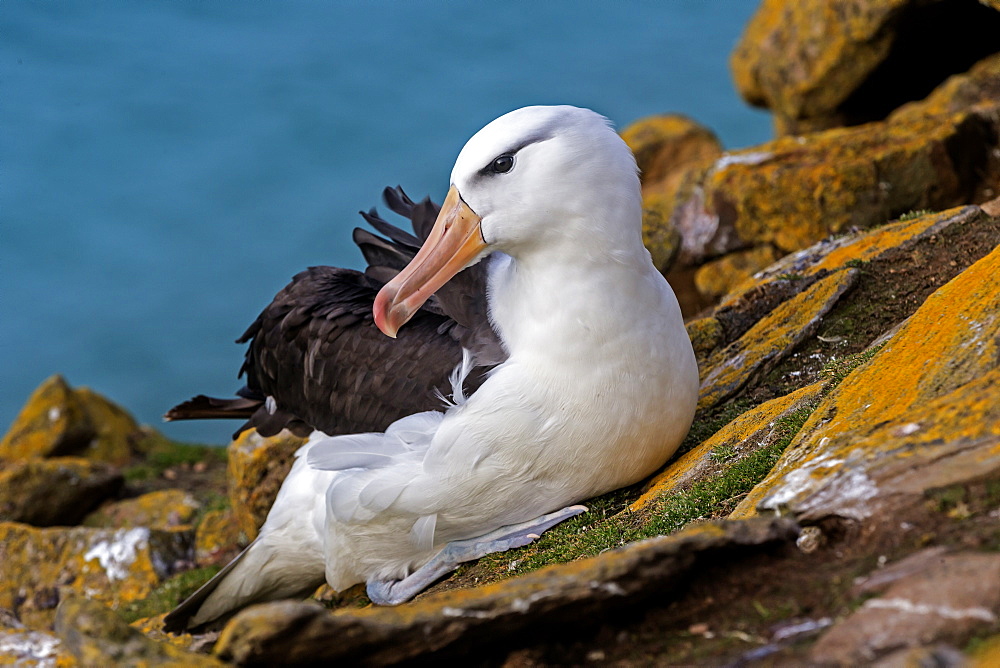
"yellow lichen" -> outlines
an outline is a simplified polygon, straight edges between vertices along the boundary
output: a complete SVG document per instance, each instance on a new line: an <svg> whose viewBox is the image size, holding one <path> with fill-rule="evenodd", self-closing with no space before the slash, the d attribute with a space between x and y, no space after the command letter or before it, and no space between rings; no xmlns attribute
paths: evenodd
<svg viewBox="0 0 1000 668"><path fill-rule="evenodd" d="M181 490L170 489L151 492L135 498L106 504L83 521L84 526L101 527L133 527L142 526L154 528L170 528L189 524L201 505L191 495Z"/></svg>
<svg viewBox="0 0 1000 668"><path fill-rule="evenodd" d="M750 279L752 275L774 263L779 257L777 250L766 245L742 251L733 252L713 261L708 262L697 269L694 280L698 291L707 298L715 300L731 291L735 287Z"/></svg>
<svg viewBox="0 0 1000 668"><path fill-rule="evenodd" d="M819 281L794 297L781 304L744 334L739 340L710 356L702 372L703 377L698 408L705 409L711 407L738 389L766 363L772 363L786 353L807 334L811 325L830 309L843 292L851 285L856 275L854 269L834 273Z"/></svg>
<svg viewBox="0 0 1000 668"><path fill-rule="evenodd" d="M305 438L296 437L286 430L270 438L261 437L255 430L246 430L228 448L228 464L229 496L237 524L250 540L255 538L293 461L294 452L305 443Z"/></svg>
<svg viewBox="0 0 1000 668"><path fill-rule="evenodd" d="M726 447L743 448L751 447L751 441L761 442L767 440L774 431L774 423L778 418L815 399L823 389L825 382L819 382L764 403L740 415L705 441L684 455L653 479L644 493L629 507L633 511L639 511L647 507L658 498L696 479L700 470L706 468L712 455L720 448Z"/></svg>
<svg viewBox="0 0 1000 668"><path fill-rule="evenodd" d="M875 453L893 447L898 457L913 457L919 450L904 446L911 442L949 444L987 437L986 446L995 449L992 439L999 430L995 391L985 390L995 385L1000 348L1000 247L932 294L894 337L872 359L856 368L815 410L770 476L740 506L751 509L764 499L770 489L782 484L793 470L807 471L814 481L833 475L849 457L852 462L875 459ZM807 496L810 485L799 482L797 497Z"/></svg>

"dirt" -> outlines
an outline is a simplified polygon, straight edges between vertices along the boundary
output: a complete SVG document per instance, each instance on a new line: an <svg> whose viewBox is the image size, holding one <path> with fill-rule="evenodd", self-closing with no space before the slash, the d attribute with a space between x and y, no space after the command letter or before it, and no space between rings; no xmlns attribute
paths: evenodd
<svg viewBox="0 0 1000 668"><path fill-rule="evenodd" d="M823 371L840 360L863 351L915 312L927 297L1000 244L1000 227L984 225L956 225L937 235L930 236L907 249L889 249L874 262L858 264L861 274L855 285L826 316L816 335L806 340L760 382L750 384L745 392L756 404L787 393L821 379Z"/></svg>

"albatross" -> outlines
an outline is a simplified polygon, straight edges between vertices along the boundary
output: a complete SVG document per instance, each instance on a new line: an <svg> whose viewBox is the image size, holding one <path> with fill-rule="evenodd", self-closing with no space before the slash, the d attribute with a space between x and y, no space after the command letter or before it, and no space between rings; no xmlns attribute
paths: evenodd
<svg viewBox="0 0 1000 668"><path fill-rule="evenodd" d="M641 199L635 157L605 118L589 110L567 106L536 106L515 110L489 123L466 143L455 162L446 199L425 242L409 264L377 292L373 320L388 337L402 336L407 322L458 272L485 259L489 320L507 356L471 395L463 396L460 377L455 378L455 403L443 411L422 411L395 421L383 431L332 436L315 430L301 449L255 541L164 620L167 630L192 629L221 620L250 603L308 595L325 580L336 591L364 582L374 604L404 603L462 562L529 543L550 527L587 509L578 502L636 482L656 471L673 454L690 427L697 399L698 371L674 293L653 265L641 239Z"/></svg>

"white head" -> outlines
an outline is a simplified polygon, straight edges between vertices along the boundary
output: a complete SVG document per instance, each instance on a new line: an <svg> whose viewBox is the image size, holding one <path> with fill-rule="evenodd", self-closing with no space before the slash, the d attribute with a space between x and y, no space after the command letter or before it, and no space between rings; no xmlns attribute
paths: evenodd
<svg viewBox="0 0 1000 668"><path fill-rule="evenodd" d="M451 187L434 228L420 252L408 266L380 292L376 300L375 319L380 328L391 336L448 278L496 249L516 257L535 248L557 246L568 241L579 245L579 238L607 241L612 248L641 246L641 201L639 180L634 156L605 118L590 110L569 106L536 106L519 109L498 118L476 133L460 152L452 172Z"/></svg>
<svg viewBox="0 0 1000 668"><path fill-rule="evenodd" d="M482 236L490 247L516 256L520 246L530 243L548 243L553 235L586 233L596 231L575 229L574 221L603 221L602 210L619 210L633 199L635 207L639 207L639 182L635 159L625 143L611 128L607 119L590 110L569 106L534 106L515 110L491 122L470 139L460 153L452 172L451 183L471 210L481 218ZM634 234L638 234L639 219L636 214Z"/></svg>

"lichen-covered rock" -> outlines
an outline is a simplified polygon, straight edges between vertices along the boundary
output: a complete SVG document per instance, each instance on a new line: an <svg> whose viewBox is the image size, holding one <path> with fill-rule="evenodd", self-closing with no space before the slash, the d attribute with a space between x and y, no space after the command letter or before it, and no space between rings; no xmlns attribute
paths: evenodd
<svg viewBox="0 0 1000 668"><path fill-rule="evenodd" d="M0 665L28 668L58 668L76 666L77 662L62 645L61 639L50 633L26 628L11 611L0 609Z"/></svg>
<svg viewBox="0 0 1000 668"><path fill-rule="evenodd" d="M60 603L55 622L56 632L82 666L161 666L165 668L197 668L223 665L211 657L192 653L171 644L154 641L128 625L113 612L101 604L82 596L72 596Z"/></svg>
<svg viewBox="0 0 1000 668"><path fill-rule="evenodd" d="M44 460L32 459L0 464L0 522L11 521L40 526L75 525L91 510L107 499L117 494L124 482L121 473L106 465L79 458L59 457Z"/></svg>
<svg viewBox="0 0 1000 668"><path fill-rule="evenodd" d="M84 519L83 524L90 527L146 527L158 529L165 529L185 526L190 523L201 506L190 494L182 490L168 489L151 492L135 498L107 503Z"/></svg>
<svg viewBox="0 0 1000 668"><path fill-rule="evenodd" d="M175 530L163 531L140 528L114 530L82 528L40 529L21 524L0 522L0 608L12 609L29 628L45 628L51 623L56 605L69 594L76 593L114 606L143 598L164 579L191 559L191 531Z"/></svg>
<svg viewBox="0 0 1000 668"><path fill-rule="evenodd" d="M856 665L870 662L888 651L945 640L960 639L977 629L988 628L1000 620L1000 555L993 553L967 553L939 555L919 571L902 574L880 596L866 600L860 608L823 635L810 651L810 659L821 665Z"/></svg>
<svg viewBox="0 0 1000 668"><path fill-rule="evenodd" d="M747 281L753 275L774 263L781 255L769 244L745 250L737 251L701 265L697 270L694 278L696 287L703 296L714 301L729 293L737 286Z"/></svg>
<svg viewBox="0 0 1000 668"><path fill-rule="evenodd" d="M23 408L0 444L0 459L18 460L32 458L73 455L121 466L130 460L134 446L146 436L145 432L125 410L88 388L72 389L61 376L56 375L48 379L36 389Z"/></svg>
<svg viewBox="0 0 1000 668"><path fill-rule="evenodd" d="M684 116L676 114L665 114L640 119L624 129L621 134L636 158L642 180L644 192L665 189L676 188L682 178L686 167L716 160L722 152L721 144L712 132L700 124Z"/></svg>
<svg viewBox="0 0 1000 668"><path fill-rule="evenodd" d="M682 256L693 263L746 246L771 245L784 252L796 251L832 235L878 225L913 210L941 209L967 203L1000 173L1000 157L996 153L1000 123L992 113L967 113L830 130L801 138L785 138L721 157L706 174L699 187L675 210L674 221L684 238Z"/></svg>
<svg viewBox="0 0 1000 668"><path fill-rule="evenodd" d="M713 475L720 475L720 469L729 468L735 462L772 445L783 436L777 425L779 421L798 411L809 408L823 390L825 384L820 382L767 402L739 416L708 439L673 462L652 480L647 490L631 506L632 511L639 511L648 507L656 500Z"/></svg>
<svg viewBox="0 0 1000 668"><path fill-rule="evenodd" d="M622 136L636 157L642 181L643 205L643 239L652 256L655 266L663 273L670 268L680 248L680 234L671 221L678 192L691 174L703 171L722 154L722 147L715 135L705 127L681 115L667 114L641 119L623 130Z"/></svg>
<svg viewBox="0 0 1000 668"><path fill-rule="evenodd" d="M876 356L853 371L818 407L770 476L744 500L741 507L793 512L804 520L835 516L864 520L878 509L912 501L926 490L980 476L1000 466L1000 345L1000 247L935 292Z"/></svg>
<svg viewBox="0 0 1000 668"><path fill-rule="evenodd" d="M557 565L505 582L469 590L445 592L400 607L371 607L360 610L340 610L331 614L315 604L283 602L255 606L238 614L224 629L215 648L216 657L241 664L316 663L336 660L379 665L410 659L454 645L471 648L486 639L494 641L530 630L536 633L549 626L611 614L628 607L655 591L661 595L680 582L698 561L724 550L730 559L764 545L790 542L798 532L796 524L777 518L770 522L706 523L668 537L655 538L578 562Z"/></svg>
<svg viewBox="0 0 1000 668"><path fill-rule="evenodd" d="M996 105L1000 104L1000 51L982 60L968 71L951 76L923 100L908 103L894 111L890 116L890 120L905 120L928 116L957 113L979 104Z"/></svg>
<svg viewBox="0 0 1000 668"><path fill-rule="evenodd" d="M694 351L699 362L699 369L703 366L704 361L710 353L719 347L724 341L725 333L722 325L716 317L707 316L689 321L686 325L686 330L691 340Z"/></svg>
<svg viewBox="0 0 1000 668"><path fill-rule="evenodd" d="M255 538L292 464L295 453L307 440L296 436L287 430L267 439L251 429L244 432L228 446L228 459L229 497L237 524L250 540Z"/></svg>
<svg viewBox="0 0 1000 668"><path fill-rule="evenodd" d="M11 460L71 454L85 448L95 433L87 413L63 377L57 375L49 378L34 391L0 443L0 458Z"/></svg>
<svg viewBox="0 0 1000 668"><path fill-rule="evenodd" d="M67 651L58 637L46 632L25 629L19 630L7 630L0 628L0 665L13 666L20 668L67 668L79 665L74 657Z"/></svg>
<svg viewBox="0 0 1000 668"><path fill-rule="evenodd" d="M804 133L842 125L849 125L882 119L891 111L905 102L922 98L949 75L966 71L973 63L997 50L995 35L1000 31L1000 14L975 1L925 2L918 0L765 0L750 22L732 56L731 63L737 88L749 103L773 110L778 134ZM940 30L944 25L963 27L955 31Z"/></svg>
<svg viewBox="0 0 1000 668"><path fill-rule="evenodd" d="M240 538L241 532L231 508L219 510L213 510L206 513L197 527L195 538L195 561L200 566L206 566L226 563L240 551Z"/></svg>
<svg viewBox="0 0 1000 668"><path fill-rule="evenodd" d="M123 466L129 463L135 451L152 430L139 425L131 415L120 406L87 387L80 387L75 390L75 394L88 415L95 433L85 449L81 450L78 454L87 458L110 463L117 466Z"/></svg>
<svg viewBox="0 0 1000 668"><path fill-rule="evenodd" d="M814 331L823 317L857 278L857 269L846 269L831 274L776 308L733 343L711 355L701 370L702 380L698 408L709 408L738 390L755 375L764 373L791 351L793 347Z"/></svg>

